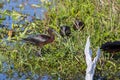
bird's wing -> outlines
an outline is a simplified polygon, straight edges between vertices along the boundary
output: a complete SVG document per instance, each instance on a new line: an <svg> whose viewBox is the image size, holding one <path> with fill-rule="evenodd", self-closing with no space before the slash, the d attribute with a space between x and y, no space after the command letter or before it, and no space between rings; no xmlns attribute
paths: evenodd
<svg viewBox="0 0 120 80"><path fill-rule="evenodd" d="M30 37L22 39L26 41L27 41L33 44L38 44L39 42L39 40L33 38L33 37Z"/></svg>
<svg viewBox="0 0 120 80"><path fill-rule="evenodd" d="M44 42L48 40L49 38L50 40L50 36L46 35L38 35L34 37L33 38L41 42Z"/></svg>
<svg viewBox="0 0 120 80"><path fill-rule="evenodd" d="M120 41L114 41L113 44L118 45L120 45Z"/></svg>
<svg viewBox="0 0 120 80"><path fill-rule="evenodd" d="M50 36L46 35L35 35L37 36L33 36L26 38L25 38L22 40L28 41L33 44L37 44L36 45L40 43L43 43L50 39Z"/></svg>
<svg viewBox="0 0 120 80"><path fill-rule="evenodd" d="M103 51L112 52L116 52L120 51L120 41L116 41L112 42L107 42L104 44L102 44L101 48Z"/></svg>

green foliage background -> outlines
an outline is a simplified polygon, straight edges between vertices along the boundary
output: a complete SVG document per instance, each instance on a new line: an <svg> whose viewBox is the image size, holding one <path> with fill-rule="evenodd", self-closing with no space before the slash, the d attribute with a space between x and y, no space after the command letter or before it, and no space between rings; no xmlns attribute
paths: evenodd
<svg viewBox="0 0 120 80"><path fill-rule="evenodd" d="M91 47L93 51L94 57L97 50L97 48L101 46L101 44L106 43L104 42L111 41L120 40L120 0L111 0L113 1L105 0L99 0L101 1L95 0L55 0L50 3L43 3L47 6L45 6L48 10L49 11L45 13L45 19L40 21L41 20L36 20L28 25L21 25L18 27L15 23L13 27L15 31L15 36L10 38L6 40L3 40L4 36L7 35L8 30L4 28L0 29L1 34L0 35L1 40L0 41L0 54L5 57L4 58L4 59L0 58L1 62L5 61L9 64L14 64L16 70L20 72L24 72L31 71L38 74L42 75L46 74L50 75L54 78L52 79L56 79L59 77L66 80L76 80L78 79L83 80L85 75L86 66L85 59L84 50L87 37L90 35L91 45ZM119 56L120 58L120 53L116 53L117 57L115 58L110 59L110 53L106 53L102 51L101 53L101 57L97 65L97 70L96 68L95 76L99 75L103 77L106 77L107 80L111 79L116 80L120 79L120 61ZM34 45L23 43L22 39L30 34L45 33L45 31L47 27L51 27L55 29L58 33L54 42L43 47L42 50L42 57L37 57L35 54L39 48L32 46ZM72 31L72 33L70 37L62 38L59 34L59 30L61 25L67 25L71 27ZM75 31L72 29L73 23L74 18L78 18L81 20L85 23L85 28L81 31ZM16 12L10 12L6 11L1 13L3 15L7 14L13 16L15 20L17 15L23 15ZM12 75L12 70L9 71L5 73ZM20 31L20 27L24 27L25 29L24 31ZM1 66L1 72L2 70L2 64L0 64Z"/></svg>

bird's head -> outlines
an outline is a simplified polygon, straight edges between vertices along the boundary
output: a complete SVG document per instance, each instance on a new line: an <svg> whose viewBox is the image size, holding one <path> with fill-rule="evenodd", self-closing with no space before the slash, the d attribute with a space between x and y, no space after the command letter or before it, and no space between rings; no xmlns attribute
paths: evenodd
<svg viewBox="0 0 120 80"><path fill-rule="evenodd" d="M54 32L54 29L52 28L48 28L48 33L50 34Z"/></svg>

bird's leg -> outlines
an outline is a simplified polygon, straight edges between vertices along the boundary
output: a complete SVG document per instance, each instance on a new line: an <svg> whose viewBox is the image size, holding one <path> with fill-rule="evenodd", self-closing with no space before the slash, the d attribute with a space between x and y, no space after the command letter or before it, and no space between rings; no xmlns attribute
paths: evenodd
<svg viewBox="0 0 120 80"><path fill-rule="evenodd" d="M113 53L110 58L111 59L113 59L114 53Z"/></svg>
<svg viewBox="0 0 120 80"><path fill-rule="evenodd" d="M43 48L39 48L41 49L37 52L37 56L42 57L41 50Z"/></svg>

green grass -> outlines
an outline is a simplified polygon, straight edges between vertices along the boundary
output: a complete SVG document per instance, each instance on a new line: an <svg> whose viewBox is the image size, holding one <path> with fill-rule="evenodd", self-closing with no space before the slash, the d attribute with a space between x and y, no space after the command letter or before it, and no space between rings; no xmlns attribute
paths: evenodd
<svg viewBox="0 0 120 80"><path fill-rule="evenodd" d="M62 79L69 80L78 80L76 79L84 80L85 73L86 67L84 51L85 46L87 38L90 34L91 46L95 57L95 52L96 52L98 47L99 47L104 43L108 41L120 40L120 10L119 11L120 5L120 1L118 0L110 2L109 3L105 0L103 0L103 3L98 2L100 1L95 0L91 1L92 0L85 0L87 1L81 0L55 0L55 5L51 7L53 8L48 8L51 5L47 5L48 10L46 14L46 19L41 21L36 20L35 22L29 24L29 26L25 26L21 25L21 27L25 27L25 31L20 31L20 29L16 27L12 29L16 29L16 33L15 37L12 37L10 41L9 39L7 43L4 41L0 40L3 44L0 44L1 45L0 50L0 54L4 55L6 57L5 61L9 63L9 64L14 63L15 67L15 69L21 72L26 71L24 72L31 71L34 73L37 73L41 75L47 74L51 75L55 79L57 79L57 77L61 77ZM43 47L42 52L43 57L36 57L35 54L39 49L37 47L33 47L33 45L22 43L21 39L26 36L33 33L44 33L45 28L46 29L45 25L46 25L53 28L57 31L59 32L59 26L62 25L67 25L71 27L72 31L72 33L70 37L65 39L56 35L56 38L54 42ZM100 60L99 60L95 74L96 76L99 75L107 78L107 80L111 79L118 80L120 76L120 59L110 59L110 57L109 53L106 53L102 51ZM74 18L78 18L84 22L85 24L85 28L81 31L75 31L72 29L73 21ZM0 35L2 39L6 32L8 31L1 29L0 28L0 32L4 32L4 33ZM10 47L5 44L9 43L17 43L13 46L15 47ZM29 34L27 30L32 30ZM115 54L119 56L120 56L120 53ZM9 75L13 72L8 72ZM9 14L13 16L15 15Z"/></svg>

